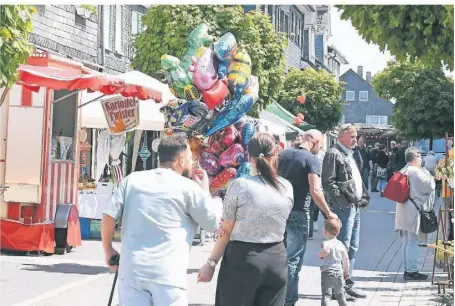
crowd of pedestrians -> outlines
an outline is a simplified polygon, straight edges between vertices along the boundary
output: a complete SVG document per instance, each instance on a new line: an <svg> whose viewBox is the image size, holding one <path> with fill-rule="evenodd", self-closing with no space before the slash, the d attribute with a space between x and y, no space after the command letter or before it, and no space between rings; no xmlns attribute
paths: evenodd
<svg viewBox="0 0 455 306"><path fill-rule="evenodd" d="M356 256L360 248L360 211L368 207L370 199L368 187L382 194L389 178L396 171L406 171L410 178L411 196L427 208L434 203L434 181L429 171L422 171L420 153L403 142L398 148L394 142L388 154L384 145L378 144L369 150L354 124L345 124L339 128L338 142L325 152L321 150L323 146L323 134L316 130L308 130L298 137L293 147L281 151L272 135L257 132L248 144L248 155L253 175L232 180L224 199L210 197L208 175L203 169L193 169L192 154L187 139L178 135L164 138L158 147L159 168L130 174L118 187L102 220L102 237L106 263L114 270L119 269L119 305L187 306L186 279L190 248L197 226L217 234L218 238L213 249L198 274L198 282L210 282L219 263L220 268L217 280L215 305L292 306L299 300L299 273L303 264L307 241L317 229L314 225L320 212L325 220L323 229L324 239L318 254L321 260L321 305L329 305L329 300L337 300L339 305L346 305L347 300L367 297L355 284L354 275ZM407 203L397 203L396 230L403 239L403 257L405 269L404 279L426 279L417 270L417 246L420 233L415 221L419 214ZM112 246L112 238L117 220L122 220L122 247L119 267L109 264L110 257L119 254ZM435 167L430 160L427 167Z"/></svg>

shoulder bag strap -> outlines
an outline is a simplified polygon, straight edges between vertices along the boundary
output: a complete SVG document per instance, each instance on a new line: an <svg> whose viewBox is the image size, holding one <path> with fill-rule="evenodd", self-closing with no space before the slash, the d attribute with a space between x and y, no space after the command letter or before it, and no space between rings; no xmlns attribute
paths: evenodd
<svg viewBox="0 0 455 306"><path fill-rule="evenodd" d="M410 197L409 196L409 200L413 203L417 210L421 213L422 211L421 210L417 205L414 200Z"/></svg>

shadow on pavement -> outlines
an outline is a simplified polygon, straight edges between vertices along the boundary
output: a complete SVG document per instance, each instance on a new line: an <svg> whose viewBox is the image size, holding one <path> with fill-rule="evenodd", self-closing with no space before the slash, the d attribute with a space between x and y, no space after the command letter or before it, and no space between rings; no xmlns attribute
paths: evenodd
<svg viewBox="0 0 455 306"><path fill-rule="evenodd" d="M22 270L33 271L39 271L53 273L73 274L90 275L95 275L103 273L106 273L110 270L106 267L82 265L78 264L64 263L60 263L58 264L49 265L29 264L22 264L23 267Z"/></svg>
<svg viewBox="0 0 455 306"><path fill-rule="evenodd" d="M199 273L199 269L187 269L187 274Z"/></svg>
<svg viewBox="0 0 455 306"><path fill-rule="evenodd" d="M304 294L300 294L298 295L299 299L310 300L321 300L321 295L312 295Z"/></svg>

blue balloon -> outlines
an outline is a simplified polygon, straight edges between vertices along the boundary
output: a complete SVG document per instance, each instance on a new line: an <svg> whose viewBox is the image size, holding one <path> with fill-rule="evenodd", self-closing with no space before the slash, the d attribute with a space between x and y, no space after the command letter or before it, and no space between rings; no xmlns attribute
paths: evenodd
<svg viewBox="0 0 455 306"><path fill-rule="evenodd" d="M241 164L237 171L236 178L251 176L251 164L247 161Z"/></svg>
<svg viewBox="0 0 455 306"><path fill-rule="evenodd" d="M246 123L243 127L241 132L242 138L242 144L245 150L246 149L249 142L254 135L256 131L255 126L251 123Z"/></svg>
<svg viewBox="0 0 455 306"><path fill-rule="evenodd" d="M226 107L222 109L220 113L213 123L209 130L207 131L206 135L207 137L225 128L230 125L235 123L250 110L254 103L253 97L249 95L243 95L242 97L235 99L229 101Z"/></svg>

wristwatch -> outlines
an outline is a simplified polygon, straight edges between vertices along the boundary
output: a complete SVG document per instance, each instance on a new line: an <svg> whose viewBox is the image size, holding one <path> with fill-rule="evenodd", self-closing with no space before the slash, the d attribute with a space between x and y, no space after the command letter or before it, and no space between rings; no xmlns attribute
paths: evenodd
<svg viewBox="0 0 455 306"><path fill-rule="evenodd" d="M210 266L214 268L214 266L215 268L218 262L214 260L208 259L207 262Z"/></svg>

